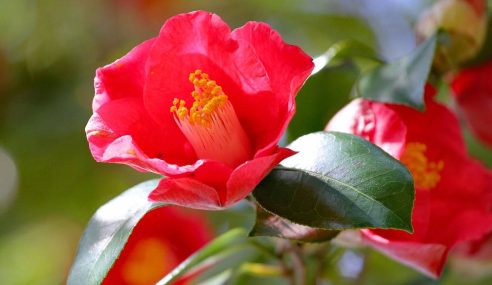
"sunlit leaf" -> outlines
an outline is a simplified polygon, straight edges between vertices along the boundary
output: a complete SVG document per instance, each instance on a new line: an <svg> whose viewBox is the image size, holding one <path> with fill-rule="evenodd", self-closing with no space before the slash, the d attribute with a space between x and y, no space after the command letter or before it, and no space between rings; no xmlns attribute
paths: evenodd
<svg viewBox="0 0 492 285"><path fill-rule="evenodd" d="M364 98L380 102L400 104L406 105L422 111L425 108L423 95L424 93L424 87L430 72L436 47L437 35L434 35L419 46L411 53L400 59L376 68L363 76L359 81L357 85L357 93Z"/></svg>
<svg viewBox="0 0 492 285"><path fill-rule="evenodd" d="M91 219L81 239L78 251L68 277L67 285L96 285L101 284L107 274L122 250L134 228L143 216L148 212L165 204L152 202L147 199L148 195L157 185L160 180L152 180L137 185L118 196L101 207L94 215Z"/></svg>
<svg viewBox="0 0 492 285"><path fill-rule="evenodd" d="M359 72L356 66L350 63L340 65L327 67L310 77L303 86L296 98L297 109L295 115L288 128L288 136L291 141L300 136L323 129L331 117L339 110L350 101L350 94L353 86L356 82Z"/></svg>
<svg viewBox="0 0 492 285"><path fill-rule="evenodd" d="M265 178L255 190L254 195L260 205L268 211L294 222L307 226L335 230L372 227L401 229L412 232L411 215L414 198L414 192L412 176L405 166L378 147L363 139L349 134L333 132L320 132L302 136L288 147L300 153L285 160Z"/></svg>
<svg viewBox="0 0 492 285"><path fill-rule="evenodd" d="M216 238L203 248L188 258L155 285L165 285L170 284L191 270L199 271L206 270L214 266L221 261L235 254L238 249L236 246L242 247L247 238L247 232L243 229L238 228L229 231ZM197 268L201 263L205 263L198 268Z"/></svg>

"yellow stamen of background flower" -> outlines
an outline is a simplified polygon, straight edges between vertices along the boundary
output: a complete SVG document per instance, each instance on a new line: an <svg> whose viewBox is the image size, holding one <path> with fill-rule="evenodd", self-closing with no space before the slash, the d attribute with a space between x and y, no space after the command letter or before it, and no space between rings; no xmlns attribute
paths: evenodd
<svg viewBox="0 0 492 285"><path fill-rule="evenodd" d="M237 164L248 159L251 154L251 148L249 140L238 119L234 109L227 96L219 85L215 81L210 79L208 74L198 70L189 75L189 81L194 85L194 89L191 93L194 100L190 108L186 107L186 101L175 98L169 111L174 114L176 123L193 147L198 157L202 159L208 159L217 160L232 166L237 166Z"/></svg>
<svg viewBox="0 0 492 285"><path fill-rule="evenodd" d="M440 174L444 167L444 161L430 162L425 154L427 147L425 144L413 142L407 144L404 152L401 158L401 162L405 164L412 174L414 179L415 186L416 188L429 190L435 188L439 182L441 178Z"/></svg>
<svg viewBox="0 0 492 285"><path fill-rule="evenodd" d="M126 283L126 284L141 285L152 284L162 278L164 274L171 271L179 262L174 255L165 242L156 238L150 238L139 241L138 243L132 251L122 268L122 276Z"/></svg>

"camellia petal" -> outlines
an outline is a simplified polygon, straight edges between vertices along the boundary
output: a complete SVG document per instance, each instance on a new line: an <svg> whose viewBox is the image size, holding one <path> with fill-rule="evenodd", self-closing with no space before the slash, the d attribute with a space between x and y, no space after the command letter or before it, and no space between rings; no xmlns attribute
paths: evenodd
<svg viewBox="0 0 492 285"><path fill-rule="evenodd" d="M251 116L245 117L244 123L246 128L250 129L259 138L256 143L261 153L265 152L269 152L276 146L276 142L280 139L295 111L295 96L312 69L311 64L311 58L305 55L299 47L291 45L285 44L279 34L264 23L250 22L245 25L233 31L233 38L248 42L254 49L258 57L268 74L276 74L276 76L269 76L271 88L274 94L265 93L261 93L256 96L250 96L247 101L239 106L238 113L249 113L251 110L258 109L258 106L265 106L260 112L256 112ZM279 62L289 62L289 65L280 65ZM281 121L273 118L283 118Z"/></svg>
<svg viewBox="0 0 492 285"><path fill-rule="evenodd" d="M415 268L425 274L431 276L436 276L435 268L443 268L448 251L445 245L430 243L423 243L407 241L402 241L387 239L380 235L376 234L369 230L362 230L365 238L365 242L381 252L394 259L408 266Z"/></svg>
<svg viewBox="0 0 492 285"><path fill-rule="evenodd" d="M249 194L254 187L269 173L269 171L285 158L295 154L292 150L280 147L279 151L269 156L262 157L248 161L238 167L231 173L226 173L226 171L214 171L212 167L204 167L194 172L194 179L187 178L175 179L163 179L156 190L153 191L149 198L155 201L161 201L177 205L182 205L186 203L189 207L207 210L214 210L229 206L239 201ZM216 189L197 181L213 178L221 182L221 175L225 175L229 178L224 189L218 184ZM212 173L200 173L203 171L213 171ZM214 184L213 182L208 184Z"/></svg>
<svg viewBox="0 0 492 285"><path fill-rule="evenodd" d="M253 22L233 31L216 15L202 10L175 16L165 23L157 37L141 44L119 60L98 70L96 77L96 95L94 101L94 113L87 126L86 131L92 153L97 161L127 164L141 171L149 171L167 176L150 198L190 207L215 209L229 206L248 195L265 175L282 160L294 153L276 146L295 111L295 96L313 68L312 59L299 48L285 43L278 33L265 24ZM195 188L204 190L199 194Z"/></svg>
<svg viewBox="0 0 492 285"><path fill-rule="evenodd" d="M164 150L158 142L166 140L168 136L160 131L159 126L150 117L143 106L142 98L124 98L122 99L112 100L103 105L94 113L86 127L86 132L92 154L97 161L106 162L125 163L141 171L149 171L159 173L166 173L170 175L176 175L187 171L191 171L200 166L198 165L178 167L177 165L171 165L160 159ZM182 157L196 157L191 149L187 152L174 154L171 151L170 154L177 159L182 159ZM170 141L168 146L176 146L174 141Z"/></svg>
<svg viewBox="0 0 492 285"><path fill-rule="evenodd" d="M143 93L143 80L145 77L145 65L150 49L154 43L154 39L151 39L142 43L133 49L126 55L113 63L104 67L100 68L96 71L95 86L96 95L93 101L93 111L96 111L102 105L112 100L129 97L141 97Z"/></svg>
<svg viewBox="0 0 492 285"><path fill-rule="evenodd" d="M332 118L326 128L328 130L356 134L376 144L394 157L400 157L403 151L406 140L406 128L396 112L381 105L374 105L369 101L361 99L356 99L348 105L338 112L336 116ZM355 114L357 114L357 119L353 119Z"/></svg>
<svg viewBox="0 0 492 285"><path fill-rule="evenodd" d="M207 210L215 210L220 209L222 205L217 190L195 179L184 177L185 178L165 179L161 180L159 186L153 191L149 197L151 200L164 202L177 205L185 205L192 208Z"/></svg>
<svg viewBox="0 0 492 285"><path fill-rule="evenodd" d="M451 85L456 101L460 115L462 114L473 133L481 140L489 146L492 147L492 118L492 83L490 79L492 72L492 60L482 65L462 70L454 78Z"/></svg>
<svg viewBox="0 0 492 285"><path fill-rule="evenodd" d="M137 225L120 255L104 280L102 285L139 285L154 284L171 271L189 256L206 244L212 237L212 232L207 225L207 221L196 213L191 211L168 206L159 208L147 213Z"/></svg>
<svg viewBox="0 0 492 285"><path fill-rule="evenodd" d="M235 169L227 182L227 189L234 189L237 191L227 191L228 195L225 200L229 205L237 202L250 193L251 189L254 189L259 182L277 165L284 159L296 153L288 148L280 148L279 150L268 156L262 156L246 162Z"/></svg>
<svg viewBox="0 0 492 285"><path fill-rule="evenodd" d="M488 170L467 155L458 120L450 110L434 101L433 97L435 92L432 87L426 86L426 112L419 112L408 107L360 100L354 102L334 117L327 127L333 129L343 130L363 137L384 148L406 165L413 174L416 190L416 199L412 219L414 234L396 230L362 230L365 242L389 256L430 276L436 277L440 275L450 249L459 243L480 239L492 230L492 199L492 179ZM386 137L391 143L389 148ZM391 132L394 136L386 136Z"/></svg>

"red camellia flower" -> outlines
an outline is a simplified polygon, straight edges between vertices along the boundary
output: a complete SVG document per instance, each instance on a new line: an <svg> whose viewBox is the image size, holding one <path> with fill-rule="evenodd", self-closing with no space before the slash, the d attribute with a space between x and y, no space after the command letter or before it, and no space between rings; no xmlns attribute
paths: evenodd
<svg viewBox="0 0 492 285"><path fill-rule="evenodd" d="M416 198L412 215L414 234L396 230L362 230L364 241L387 255L428 275L435 277L440 275L449 250L459 243L479 239L492 230L492 176L487 169L467 155L457 118L450 110L432 99L435 92L432 87L426 86L426 111L421 113L408 107L357 99L339 112L328 125L326 129L352 133L363 137L381 147L405 164L413 175L416 191Z"/></svg>
<svg viewBox="0 0 492 285"><path fill-rule="evenodd" d="M469 68L462 71L454 78L451 86L454 94L459 111L464 117L473 133L480 139L492 148L492 82L491 78L492 72L492 60L480 66Z"/></svg>
<svg viewBox="0 0 492 285"><path fill-rule="evenodd" d="M312 59L297 47L284 43L279 34L264 23L250 22L231 32L229 28L218 16L207 12L199 11L175 16L165 23L158 36L139 45L122 58L111 64L97 70L95 81L96 94L93 103L93 114L86 128L91 151L97 161L127 164L138 170L153 172L167 176L151 195L151 199L203 209L213 209L229 206L247 196L269 171L285 158L293 154L291 150L277 147L277 143L295 112L295 96L313 68Z"/></svg>
<svg viewBox="0 0 492 285"><path fill-rule="evenodd" d="M208 227L205 219L195 213L172 207L163 207L152 211L145 215L143 219L138 223L119 257L103 282L103 285L148 285L156 283L188 257L207 243L212 237L211 231Z"/></svg>

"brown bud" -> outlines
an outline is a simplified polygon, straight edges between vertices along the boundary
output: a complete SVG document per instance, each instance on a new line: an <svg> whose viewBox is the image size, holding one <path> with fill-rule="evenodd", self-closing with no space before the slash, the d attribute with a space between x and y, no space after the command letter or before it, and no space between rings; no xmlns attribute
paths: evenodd
<svg viewBox="0 0 492 285"><path fill-rule="evenodd" d="M417 26L417 36L419 41L423 41L439 29L445 30L449 36L448 40L439 42L436 52L434 63L434 67L437 71L444 72L455 68L464 62L470 59L478 53L482 46L485 38L486 28L485 0L439 0L420 17Z"/></svg>

